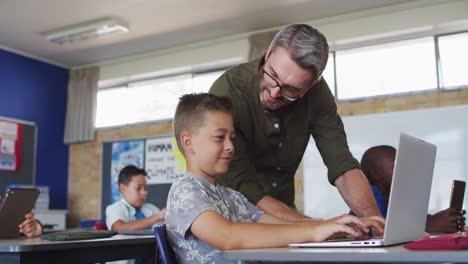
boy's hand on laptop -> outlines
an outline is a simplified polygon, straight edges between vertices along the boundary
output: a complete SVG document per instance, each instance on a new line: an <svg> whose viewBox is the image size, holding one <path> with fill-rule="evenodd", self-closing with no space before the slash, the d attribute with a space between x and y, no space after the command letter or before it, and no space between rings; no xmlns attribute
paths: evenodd
<svg viewBox="0 0 468 264"><path fill-rule="evenodd" d="M356 238L364 236L369 232L367 225L357 217L350 215L345 214L340 216L327 220L317 223L320 227L320 236L318 241L321 241L332 238L344 238L342 237L351 238Z"/></svg>
<svg viewBox="0 0 468 264"><path fill-rule="evenodd" d="M365 222L367 226L371 228L372 237L373 236L382 236L384 232L385 220L383 217L379 216L373 216L369 217L361 217L360 219L364 222Z"/></svg>
<svg viewBox="0 0 468 264"><path fill-rule="evenodd" d="M20 233L21 233L28 237L34 237L38 236L42 234L42 228L38 221L34 218L34 214L35 213L31 212L25 215L25 220L19 225L19 229Z"/></svg>
<svg viewBox="0 0 468 264"><path fill-rule="evenodd" d="M430 233L453 233L459 231L463 231L465 224L465 218L463 215L466 213L463 211L458 211L452 207L447 209L439 212L427 218L426 231Z"/></svg>

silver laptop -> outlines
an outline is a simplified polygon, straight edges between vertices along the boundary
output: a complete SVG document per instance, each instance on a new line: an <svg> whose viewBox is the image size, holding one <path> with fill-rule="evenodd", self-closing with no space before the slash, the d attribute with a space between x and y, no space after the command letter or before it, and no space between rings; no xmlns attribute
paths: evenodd
<svg viewBox="0 0 468 264"><path fill-rule="evenodd" d="M397 151L388 207L386 222L383 238L378 239L356 240L339 240L321 242L289 244L292 247L373 247L393 245L423 238L425 227L436 154L436 146L414 137L401 133L399 144Z"/></svg>

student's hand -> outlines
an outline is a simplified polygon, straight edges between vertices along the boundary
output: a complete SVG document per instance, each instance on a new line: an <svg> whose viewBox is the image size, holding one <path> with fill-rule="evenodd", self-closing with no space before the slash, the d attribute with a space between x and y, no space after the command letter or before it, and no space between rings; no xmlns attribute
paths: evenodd
<svg viewBox="0 0 468 264"><path fill-rule="evenodd" d="M31 212L25 215L25 220L19 225L19 229L20 233L21 233L28 237L34 237L38 236L42 234L42 228L38 221L34 218L34 214L35 213Z"/></svg>
<svg viewBox="0 0 468 264"><path fill-rule="evenodd" d="M313 225L317 227L316 236L314 240L319 241L323 241L327 239L334 238L344 237L351 238L356 238L364 236L370 231L366 224L362 220L355 216L345 214L341 216L319 222Z"/></svg>
<svg viewBox="0 0 468 264"><path fill-rule="evenodd" d="M161 209L161 210L158 215L159 215L159 219L161 219L158 221L163 221L165 218L166 208L165 208Z"/></svg>
<svg viewBox="0 0 468 264"><path fill-rule="evenodd" d="M369 217L365 217L359 218L364 222L365 222L367 226L371 228L372 237L373 236L382 236L384 232L385 220L383 217L379 216L373 216Z"/></svg>
<svg viewBox="0 0 468 264"><path fill-rule="evenodd" d="M433 233L453 233L459 231L463 231L465 224L465 217L462 216L466 213L464 210L458 211L452 208L448 208L433 215L428 218L426 224L426 232Z"/></svg>

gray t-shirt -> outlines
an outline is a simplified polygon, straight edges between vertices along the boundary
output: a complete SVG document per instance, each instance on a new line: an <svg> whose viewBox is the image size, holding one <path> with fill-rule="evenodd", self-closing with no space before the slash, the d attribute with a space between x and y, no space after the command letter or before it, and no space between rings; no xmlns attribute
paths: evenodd
<svg viewBox="0 0 468 264"><path fill-rule="evenodd" d="M208 211L212 211L216 212L232 222L257 222L264 213L251 203L240 193L231 189L223 187L219 184L213 185L209 181L191 173L185 173L184 177L177 179L173 184L168 195L167 205L165 219L169 241L176 254L178 263L237 263L237 261L223 260L221 251L200 240L191 233L190 226L197 217Z"/></svg>

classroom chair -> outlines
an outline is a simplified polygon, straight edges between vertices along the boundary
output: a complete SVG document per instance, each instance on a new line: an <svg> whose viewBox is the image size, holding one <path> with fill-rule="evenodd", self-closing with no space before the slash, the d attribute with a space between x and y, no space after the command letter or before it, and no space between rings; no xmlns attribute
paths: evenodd
<svg viewBox="0 0 468 264"><path fill-rule="evenodd" d="M177 264L174 251L171 247L167 238L166 227L166 225L159 225L154 228L155 237L156 241L156 252L155 263L158 264Z"/></svg>

